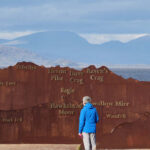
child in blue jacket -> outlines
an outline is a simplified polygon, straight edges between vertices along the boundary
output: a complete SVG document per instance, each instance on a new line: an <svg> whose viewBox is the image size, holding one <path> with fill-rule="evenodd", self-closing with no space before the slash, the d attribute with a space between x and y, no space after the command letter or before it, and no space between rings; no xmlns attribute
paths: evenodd
<svg viewBox="0 0 150 150"><path fill-rule="evenodd" d="M79 136L83 136L83 141L85 149L86 150L90 150L90 144L91 142L92 150L96 150L96 124L99 120L98 114L96 108L94 107L93 106L90 102L91 102L91 98L88 96L84 96L83 99L83 103L84 107L82 109L80 113L79 124Z"/></svg>

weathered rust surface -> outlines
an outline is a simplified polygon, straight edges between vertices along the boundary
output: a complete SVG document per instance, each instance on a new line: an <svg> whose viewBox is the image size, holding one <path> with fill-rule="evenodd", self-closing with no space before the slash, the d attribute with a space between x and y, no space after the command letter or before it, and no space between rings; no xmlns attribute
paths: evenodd
<svg viewBox="0 0 150 150"><path fill-rule="evenodd" d="M101 120L97 126L97 141L99 146L103 148L150 148L150 91L150 82L142 82L132 79L125 79L113 73L105 66L98 68L91 66L80 71L66 67L62 68L58 66L54 67L46 68L43 66L39 66L30 62L20 62L15 65L0 70L0 143L73 143L81 143L82 141L78 136L78 124L79 114L82 107L82 97L87 95L91 96L93 100L93 104L97 109Z"/></svg>

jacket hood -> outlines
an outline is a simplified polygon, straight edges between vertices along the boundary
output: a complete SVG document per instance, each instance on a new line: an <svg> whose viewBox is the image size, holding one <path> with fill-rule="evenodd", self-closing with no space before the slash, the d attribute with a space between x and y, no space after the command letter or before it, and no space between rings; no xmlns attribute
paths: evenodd
<svg viewBox="0 0 150 150"><path fill-rule="evenodd" d="M93 109L94 108L92 104L88 102L89 103L86 103L84 107L89 109Z"/></svg>

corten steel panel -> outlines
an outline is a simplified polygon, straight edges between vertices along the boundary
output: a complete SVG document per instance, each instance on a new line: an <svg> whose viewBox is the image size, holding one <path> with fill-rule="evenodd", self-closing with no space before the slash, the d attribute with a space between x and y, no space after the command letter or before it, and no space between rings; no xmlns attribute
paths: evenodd
<svg viewBox="0 0 150 150"><path fill-rule="evenodd" d="M107 148L150 148L150 91L150 82L142 82L132 79L125 79L113 73L106 67L95 68L94 66L90 66L81 70L81 71L66 67L62 68L58 66L54 67L46 68L43 66L39 66L30 62L20 62L15 65L0 70L0 143L81 143L82 141L78 136L79 113L82 107L82 97L87 95L92 97L92 103L97 109L100 119L99 123L97 125L97 143L100 147Z"/></svg>

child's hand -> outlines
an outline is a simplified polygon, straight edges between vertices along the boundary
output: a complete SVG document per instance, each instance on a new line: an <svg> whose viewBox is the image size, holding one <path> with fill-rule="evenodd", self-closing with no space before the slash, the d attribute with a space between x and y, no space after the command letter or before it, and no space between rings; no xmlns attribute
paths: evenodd
<svg viewBox="0 0 150 150"><path fill-rule="evenodd" d="M83 137L82 133L78 133L78 135L82 138Z"/></svg>

